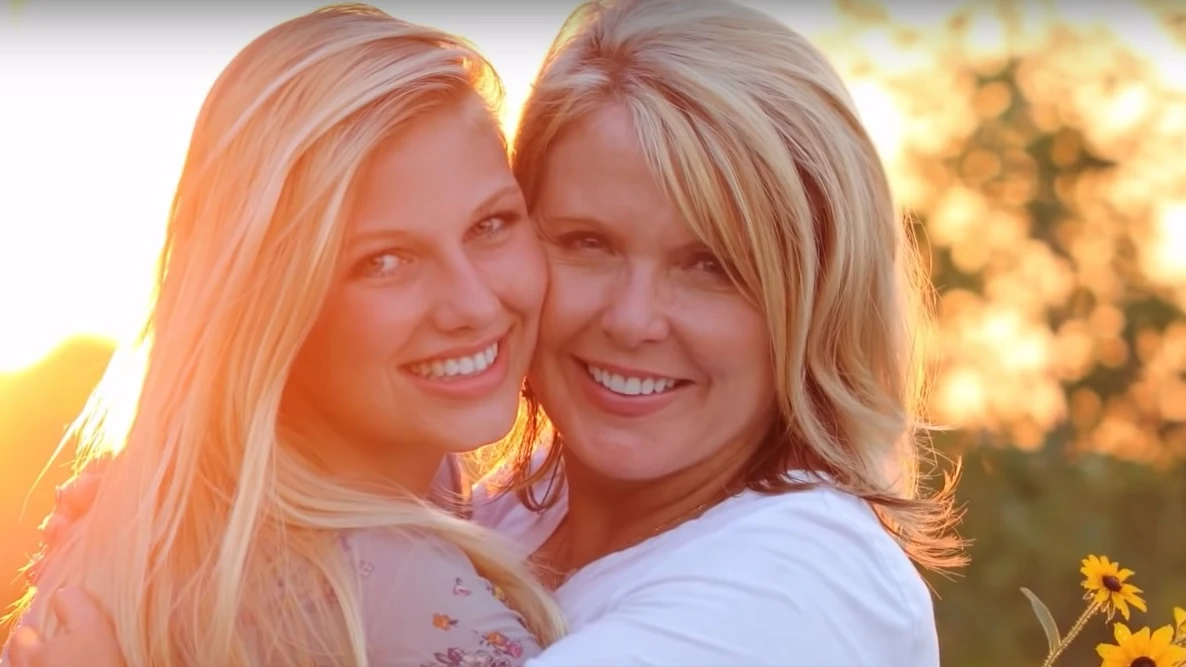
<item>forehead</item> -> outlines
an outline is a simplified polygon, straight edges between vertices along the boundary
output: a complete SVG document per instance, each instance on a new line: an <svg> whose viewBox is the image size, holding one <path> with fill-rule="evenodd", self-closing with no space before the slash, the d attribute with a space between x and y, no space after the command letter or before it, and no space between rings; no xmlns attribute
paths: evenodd
<svg viewBox="0 0 1186 667"><path fill-rule="evenodd" d="M544 164L545 172L542 179L536 207L543 222L567 218L591 219L624 232L682 243L687 242L693 235L677 207L667 195L652 171L629 113L622 107L610 106L576 123L565 131L551 149Z"/></svg>
<svg viewBox="0 0 1186 667"><path fill-rule="evenodd" d="M478 203L485 201L493 194L515 183L497 124L480 101L474 98L436 110L413 121L398 134L380 144L360 173L351 208L351 232L373 232L395 225L405 231L428 230L439 221L457 218L469 219Z"/></svg>

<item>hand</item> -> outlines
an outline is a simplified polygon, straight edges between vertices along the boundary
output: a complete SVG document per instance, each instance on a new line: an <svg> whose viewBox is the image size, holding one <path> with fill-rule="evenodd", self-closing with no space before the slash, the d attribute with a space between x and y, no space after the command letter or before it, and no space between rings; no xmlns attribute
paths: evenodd
<svg viewBox="0 0 1186 667"><path fill-rule="evenodd" d="M45 549L25 572L31 583L36 583L40 561L45 557L45 553L67 533L77 521L87 513L93 503L104 472L105 461L96 461L89 465L75 477L58 487L55 493L55 504L50 514L41 524Z"/></svg>
<svg viewBox="0 0 1186 667"><path fill-rule="evenodd" d="M91 667L125 667L125 662L111 621L99 604L82 589L68 588L57 591L50 599L51 608L61 627L58 633L51 639L44 642L32 628L20 627L13 632L9 647L10 667L62 667L84 665Z"/></svg>

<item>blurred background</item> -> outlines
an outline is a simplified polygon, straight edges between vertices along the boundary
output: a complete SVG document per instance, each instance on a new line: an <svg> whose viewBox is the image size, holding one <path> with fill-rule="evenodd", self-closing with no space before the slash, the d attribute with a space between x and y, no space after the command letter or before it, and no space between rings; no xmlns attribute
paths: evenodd
<svg viewBox="0 0 1186 667"><path fill-rule="evenodd" d="M935 347L931 419L955 428L935 438L943 457L964 459L965 535L973 540L971 566L955 579L933 578L945 664L962 667L1038 664L1046 642L1019 587L1028 586L1047 602L1064 628L1081 612L1079 560L1089 553L1106 554L1134 570L1151 608L1134 626L1168 624L1172 604L1186 604L1186 253L1186 2L922 2L841 0L825 3L754 2L813 38L845 76L930 258L941 324ZM38 545L37 525L52 505L52 488L68 476L68 460L54 465L36 482L57 442L104 368L113 343L140 322L167 210L192 123L207 88L234 53L263 29L324 3L297 1L250 8L218 3L187 9L27 0L0 7L0 605L17 598L22 586L18 571ZM374 3L399 16L458 32L473 39L500 69L509 90L504 118L510 127L547 46L574 3L407 2ZM1062 663L1095 664L1094 645L1111 637L1103 621L1093 621Z"/></svg>

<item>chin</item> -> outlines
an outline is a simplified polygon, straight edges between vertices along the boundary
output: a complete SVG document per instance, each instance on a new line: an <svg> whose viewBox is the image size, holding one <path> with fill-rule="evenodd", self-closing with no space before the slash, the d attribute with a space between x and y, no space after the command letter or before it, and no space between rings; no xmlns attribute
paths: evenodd
<svg viewBox="0 0 1186 667"><path fill-rule="evenodd" d="M501 405L497 406L492 405L467 410L457 417L446 420L443 426L447 429L448 439L447 450L453 453L469 452L502 440L513 428L517 417L518 397L509 407Z"/></svg>
<svg viewBox="0 0 1186 667"><path fill-rule="evenodd" d="M587 470L607 479L626 481L642 481L661 478L670 472L667 468L672 467L656 460L658 452L641 437L623 437L619 434L601 432L581 434L587 437L577 439L582 442L597 443L596 448L590 448L573 446L573 439L567 439L565 443L566 452L576 458Z"/></svg>

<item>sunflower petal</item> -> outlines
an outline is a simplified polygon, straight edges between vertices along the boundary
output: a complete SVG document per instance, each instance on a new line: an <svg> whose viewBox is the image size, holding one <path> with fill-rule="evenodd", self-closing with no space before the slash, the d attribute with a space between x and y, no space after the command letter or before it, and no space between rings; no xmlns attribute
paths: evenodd
<svg viewBox="0 0 1186 667"><path fill-rule="evenodd" d="M1163 649L1169 645L1173 639L1173 626L1167 625L1159 628L1152 633L1151 640L1152 645L1157 648Z"/></svg>
<svg viewBox="0 0 1186 667"><path fill-rule="evenodd" d="M1127 569L1121 569L1116 575L1118 580L1122 582L1126 581L1130 577L1135 574L1133 570Z"/></svg>
<svg viewBox="0 0 1186 667"><path fill-rule="evenodd" d="M1108 661L1110 657L1120 650L1118 646L1107 644L1099 644L1096 648L1097 653L1104 661Z"/></svg>
<svg viewBox="0 0 1186 667"><path fill-rule="evenodd" d="M1118 622L1114 624L1114 638L1116 639L1117 645L1122 645L1131 638L1132 634L1130 629L1124 624Z"/></svg>
<svg viewBox="0 0 1186 667"><path fill-rule="evenodd" d="M1133 595L1131 596L1126 596L1130 604L1143 612L1147 612L1147 606L1145 601L1141 598L1137 596Z"/></svg>
<svg viewBox="0 0 1186 667"><path fill-rule="evenodd" d="M1112 605L1123 617L1126 621L1130 619L1130 613L1127 602L1121 596L1114 596L1112 599Z"/></svg>
<svg viewBox="0 0 1186 667"><path fill-rule="evenodd" d="M1179 607L1175 607L1173 611L1174 623L1175 627L1181 630L1186 626L1186 609Z"/></svg>

